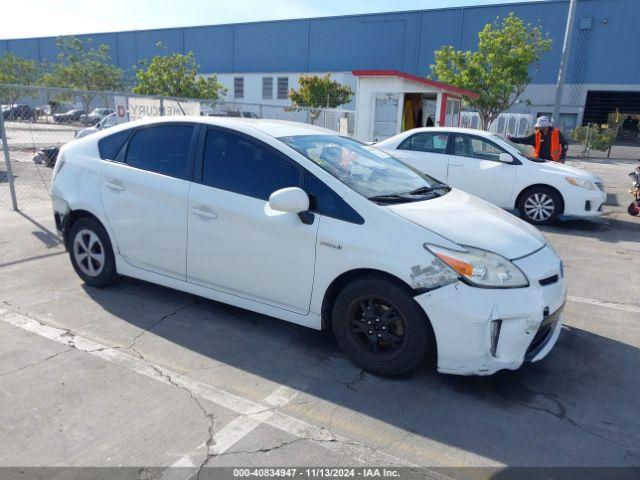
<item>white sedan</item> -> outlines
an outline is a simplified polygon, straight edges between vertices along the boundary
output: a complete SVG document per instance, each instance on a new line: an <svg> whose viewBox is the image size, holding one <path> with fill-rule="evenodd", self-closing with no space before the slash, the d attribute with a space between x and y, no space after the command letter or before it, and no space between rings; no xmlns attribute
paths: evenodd
<svg viewBox="0 0 640 480"><path fill-rule="evenodd" d="M60 151L51 188L55 219L76 272L90 286L103 287L125 275L208 298L317 329L331 328L340 347L360 367L379 374L396 375L415 369L426 355L434 354L440 372L485 375L543 359L555 345L561 330L561 311L567 294L561 260L537 229L492 205L420 173L382 151L326 129L291 122L214 117L161 117L122 124L66 144Z"/></svg>
<svg viewBox="0 0 640 480"><path fill-rule="evenodd" d="M586 171L560 163L532 159L524 155L516 145L493 133L480 130L457 128L417 128L398 134L375 145L424 173L506 209L517 209L522 217L533 224L543 225L553 223L562 215L585 217L600 215L607 196L602 179Z"/></svg>

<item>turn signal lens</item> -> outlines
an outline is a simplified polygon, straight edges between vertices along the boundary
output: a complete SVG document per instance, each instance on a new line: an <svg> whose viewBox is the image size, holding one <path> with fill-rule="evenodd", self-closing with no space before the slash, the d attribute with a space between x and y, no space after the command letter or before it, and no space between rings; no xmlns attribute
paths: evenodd
<svg viewBox="0 0 640 480"><path fill-rule="evenodd" d="M450 267L459 274L464 276L471 277L473 273L474 268L472 264L463 261L440 253L435 253L436 256Z"/></svg>
<svg viewBox="0 0 640 480"><path fill-rule="evenodd" d="M530 284L524 273L512 262L498 254L480 249L461 245L462 251L445 248L438 246L425 244L424 247L438 259L442 264L458 275L460 279L473 286L497 288L513 288L526 287Z"/></svg>
<svg viewBox="0 0 640 480"><path fill-rule="evenodd" d="M572 177L565 177L565 180L572 185L582 188L590 190L596 190L597 188L595 184L591 180Z"/></svg>

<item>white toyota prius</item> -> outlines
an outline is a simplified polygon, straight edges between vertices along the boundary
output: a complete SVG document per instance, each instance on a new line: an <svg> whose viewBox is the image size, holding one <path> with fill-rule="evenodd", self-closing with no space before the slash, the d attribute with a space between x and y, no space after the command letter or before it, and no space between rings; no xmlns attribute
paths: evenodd
<svg viewBox="0 0 640 480"><path fill-rule="evenodd" d="M480 130L457 128L438 128L428 127L406 131L376 144L378 148L382 149L424 173L506 209L517 209L523 218L533 224L544 225L554 223L561 215L588 217L600 215L606 198L604 183L601 178L581 169L555 162L532 159L522 154L517 145L493 133Z"/></svg>
<svg viewBox="0 0 640 480"><path fill-rule="evenodd" d="M416 368L428 353L436 357L439 372L485 375L544 359L558 339L566 290L561 259L536 228L486 202L414 170L385 152L325 129L290 122L212 117L168 117L126 123L69 143L62 148L55 167L51 192L55 217L76 272L89 286L106 286L123 274L317 329L331 328L340 347L358 366L377 374L398 375Z"/></svg>

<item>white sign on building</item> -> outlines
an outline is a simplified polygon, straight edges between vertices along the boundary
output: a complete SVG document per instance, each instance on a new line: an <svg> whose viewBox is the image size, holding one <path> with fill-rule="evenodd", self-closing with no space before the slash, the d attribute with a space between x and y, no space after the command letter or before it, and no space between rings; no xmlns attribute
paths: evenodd
<svg viewBox="0 0 640 480"><path fill-rule="evenodd" d="M128 110L128 102L127 97L123 96L114 96L114 104L116 115L117 123L123 123L129 121Z"/></svg>
<svg viewBox="0 0 640 480"><path fill-rule="evenodd" d="M130 120L135 120L146 117L162 116L164 111L164 116L172 116L191 115L200 116L201 108L200 102L194 101L181 101L165 99L163 100L150 98L136 97L130 97L128 102L129 110L129 116Z"/></svg>

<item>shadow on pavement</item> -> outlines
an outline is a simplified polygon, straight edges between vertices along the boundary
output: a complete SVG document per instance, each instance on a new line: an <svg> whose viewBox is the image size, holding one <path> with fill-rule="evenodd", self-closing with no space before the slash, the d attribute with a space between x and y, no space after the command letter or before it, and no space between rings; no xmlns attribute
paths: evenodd
<svg viewBox="0 0 640 480"><path fill-rule="evenodd" d="M552 226L545 226L539 227L543 232L547 232L577 236L597 239L601 241L609 243L628 242L640 242L640 222L637 218L629 216L629 219L610 216L591 219L571 218L564 219Z"/></svg>
<svg viewBox="0 0 640 480"><path fill-rule="evenodd" d="M330 335L229 306L138 281L124 279L113 287L102 290L85 287L87 293L103 308L123 320L214 361L207 374L215 376L216 362L277 383L285 383L296 375L303 375L308 385L307 394L412 433L426 440L434 440L491 460L514 466L621 466L640 465L640 375L640 352L638 348L579 329L565 328L556 347L545 360L514 372L502 372L490 377L460 377L437 374L432 365L426 364L412 375L399 378L381 378L362 372L343 357ZM160 299L183 305L159 323L159 315L149 309L150 303ZM418 456L429 453L422 443L403 445ZM374 431L368 433L374 443L376 436ZM339 429L349 426L341 420Z"/></svg>

